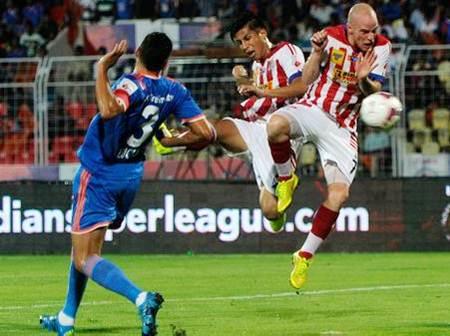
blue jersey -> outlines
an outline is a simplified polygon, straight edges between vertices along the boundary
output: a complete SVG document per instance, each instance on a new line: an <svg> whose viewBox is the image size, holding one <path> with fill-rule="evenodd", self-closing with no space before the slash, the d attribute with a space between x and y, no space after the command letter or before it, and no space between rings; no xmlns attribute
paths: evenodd
<svg viewBox="0 0 450 336"><path fill-rule="evenodd" d="M88 129L83 143L78 152L78 156L82 164L90 173L116 179L127 179L142 175L143 171L143 162L145 158L145 150L159 126L172 114L181 122L191 121L202 118L203 114L187 89L179 83L165 77L152 77L134 73L124 75L112 84L112 88L115 94L126 106L126 111L110 119L104 119L98 114L94 117Z"/></svg>

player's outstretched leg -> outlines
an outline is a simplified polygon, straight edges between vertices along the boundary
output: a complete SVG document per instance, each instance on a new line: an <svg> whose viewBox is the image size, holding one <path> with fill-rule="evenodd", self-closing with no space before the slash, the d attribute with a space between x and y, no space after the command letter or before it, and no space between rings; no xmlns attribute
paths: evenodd
<svg viewBox="0 0 450 336"><path fill-rule="evenodd" d="M144 302L138 306L138 311L140 318L142 322L142 336L153 336L157 334L156 316L158 311L161 307L164 300L161 294L153 292L147 292Z"/></svg>
<svg viewBox="0 0 450 336"><path fill-rule="evenodd" d="M290 285L296 289L300 289L305 283L307 279L307 273L312 260L303 257L298 253L301 251L296 251L292 256L293 269L290 275Z"/></svg>
<svg viewBox="0 0 450 336"><path fill-rule="evenodd" d="M56 332L58 336L68 336L75 335L74 328L73 326L64 326L59 323L58 319L58 315L44 315L40 316L40 324L42 328L47 330L51 332Z"/></svg>

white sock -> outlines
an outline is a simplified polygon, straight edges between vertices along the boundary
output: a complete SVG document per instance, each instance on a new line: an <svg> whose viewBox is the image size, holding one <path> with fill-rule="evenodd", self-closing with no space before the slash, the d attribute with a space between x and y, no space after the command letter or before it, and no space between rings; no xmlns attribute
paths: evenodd
<svg viewBox="0 0 450 336"><path fill-rule="evenodd" d="M147 292L141 292L137 297L135 301L136 306L138 306L138 307L143 303L144 303L145 300L147 295Z"/></svg>
<svg viewBox="0 0 450 336"><path fill-rule="evenodd" d="M310 232L307 237L307 238L304 243L300 250L301 251L307 252L313 255L314 255L316 251L322 243L323 239Z"/></svg>
<svg viewBox="0 0 450 336"><path fill-rule="evenodd" d="M74 318L71 317L67 315L62 311L61 310L58 314L58 320L61 325L66 326L73 326L75 321Z"/></svg>
<svg viewBox="0 0 450 336"><path fill-rule="evenodd" d="M275 166L278 173L279 177L287 177L291 175L295 168L292 162L291 157L289 160L284 163L275 163Z"/></svg>

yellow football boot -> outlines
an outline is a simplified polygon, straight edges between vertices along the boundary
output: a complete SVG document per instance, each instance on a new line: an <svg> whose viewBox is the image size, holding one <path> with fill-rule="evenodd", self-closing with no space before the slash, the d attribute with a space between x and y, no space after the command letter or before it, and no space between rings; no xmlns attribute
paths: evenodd
<svg viewBox="0 0 450 336"><path fill-rule="evenodd" d="M283 213L280 217L276 219L270 220L269 221L271 228L274 232L279 232L283 227L286 222L287 218L287 214L285 213Z"/></svg>
<svg viewBox="0 0 450 336"><path fill-rule="evenodd" d="M289 179L283 181L279 181L276 188L276 195L278 199L277 202L277 211L280 213L284 213L291 204L293 200L293 195L299 183L299 178L293 173Z"/></svg>
<svg viewBox="0 0 450 336"><path fill-rule="evenodd" d="M166 147L163 145L161 143L157 138L155 135L153 138L153 146L156 152L160 155L167 155L172 154L176 151L174 149L170 147ZM163 122L159 128L159 129L165 137L171 137L173 136L171 132Z"/></svg>
<svg viewBox="0 0 450 336"><path fill-rule="evenodd" d="M300 256L299 257L298 251L293 254L292 262L293 266L293 270L291 272L289 281L291 286L295 288L296 289L300 289L305 283L307 279L307 272L312 260L304 258Z"/></svg>

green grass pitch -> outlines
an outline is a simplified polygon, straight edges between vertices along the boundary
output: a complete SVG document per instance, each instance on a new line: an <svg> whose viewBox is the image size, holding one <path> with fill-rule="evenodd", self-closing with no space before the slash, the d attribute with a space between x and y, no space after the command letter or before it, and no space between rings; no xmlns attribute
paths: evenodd
<svg viewBox="0 0 450 336"><path fill-rule="evenodd" d="M158 315L159 336L181 335L194 336L250 336L347 335L363 336L378 335L408 336L413 335L435 336L450 335L450 253L323 254L318 254L310 270L309 281L298 296L289 286L287 281L291 267L289 254L213 255L110 255L106 257L116 263L142 288L160 291L167 299ZM51 335L39 329L38 314L56 312L62 305L66 287L66 274L69 258L65 256L0 256L0 335ZM138 318L134 307L124 299L89 282L77 320L77 335L140 335Z"/></svg>

